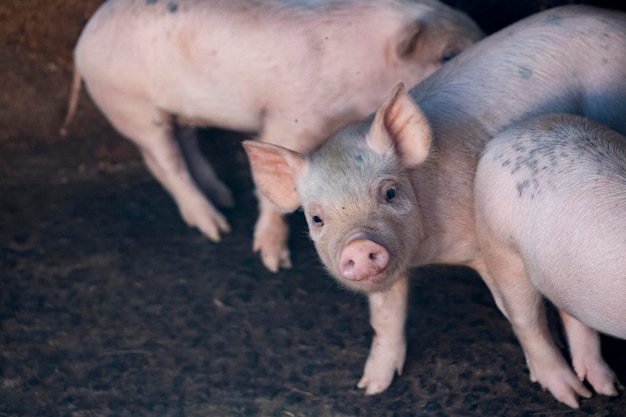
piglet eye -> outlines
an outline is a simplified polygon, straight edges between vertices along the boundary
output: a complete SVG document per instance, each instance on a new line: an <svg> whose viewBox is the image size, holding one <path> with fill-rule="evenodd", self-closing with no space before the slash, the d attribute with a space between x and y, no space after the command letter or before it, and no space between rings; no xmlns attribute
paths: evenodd
<svg viewBox="0 0 626 417"><path fill-rule="evenodd" d="M393 200L397 195L397 191L396 188L392 187L388 189L387 190L385 194L386 200L389 201Z"/></svg>
<svg viewBox="0 0 626 417"><path fill-rule="evenodd" d="M459 54L455 51L450 51L452 52L448 52L442 56L441 61L443 63L447 62L454 58L454 57Z"/></svg>
<svg viewBox="0 0 626 417"><path fill-rule="evenodd" d="M312 218L313 223L317 226L323 226L323 222L322 218L316 215L315 214Z"/></svg>

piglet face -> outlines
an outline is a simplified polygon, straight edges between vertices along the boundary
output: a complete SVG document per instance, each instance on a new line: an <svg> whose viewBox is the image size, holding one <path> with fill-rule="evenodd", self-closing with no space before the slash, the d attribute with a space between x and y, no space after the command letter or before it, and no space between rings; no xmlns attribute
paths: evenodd
<svg viewBox="0 0 626 417"><path fill-rule="evenodd" d="M250 158L254 178L258 188L277 206L290 212L302 205L318 255L332 276L349 289L367 292L383 291L391 287L401 275L406 273L423 237L423 222L410 179L411 169L425 160L429 152L431 133L424 116L406 93L403 86L399 85L388 100L383 104L374 117L345 128L308 157L277 146L248 142L244 144Z"/></svg>
<svg viewBox="0 0 626 417"><path fill-rule="evenodd" d="M421 238L420 216L407 171L393 149L383 153L377 152L365 138L369 134L366 124L344 130L316 152L308 160L308 165L298 183L298 193L309 227L311 237L322 261L332 276L347 288L368 292L385 290L391 286L399 276L406 272L416 244Z"/></svg>

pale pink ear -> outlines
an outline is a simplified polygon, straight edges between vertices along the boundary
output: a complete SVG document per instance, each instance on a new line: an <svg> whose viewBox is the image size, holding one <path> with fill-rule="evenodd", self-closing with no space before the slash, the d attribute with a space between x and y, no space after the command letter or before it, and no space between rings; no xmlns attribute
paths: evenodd
<svg viewBox="0 0 626 417"><path fill-rule="evenodd" d="M300 200L297 192L296 183L303 171L306 164L305 157L301 154L276 145L247 140L242 143L249 157L253 176L257 188L274 204L279 208L286 211L294 211L300 206Z"/></svg>
<svg viewBox="0 0 626 417"><path fill-rule="evenodd" d="M403 83L399 83L393 90L391 95L383 105L378 110L370 130L368 142L375 151L382 154L394 148L406 166L414 166L423 162L428 157L432 137L432 133L426 117L407 93Z"/></svg>

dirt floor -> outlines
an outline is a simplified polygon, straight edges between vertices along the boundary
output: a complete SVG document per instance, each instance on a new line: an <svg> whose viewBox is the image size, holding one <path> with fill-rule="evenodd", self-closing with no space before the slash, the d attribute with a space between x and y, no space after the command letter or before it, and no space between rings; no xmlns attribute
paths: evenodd
<svg viewBox="0 0 626 417"><path fill-rule="evenodd" d="M68 137L58 136L70 88L72 48L84 23L100 4L100 0L0 0L0 416L31 417L40 416L279 416L626 416L626 396L583 400L579 412L568 409L529 381L521 349L480 278L467 268L437 267L414 270L407 332L409 348L404 372L384 394L367 398L356 386L372 337L365 298L342 290L326 275L307 237L302 215L291 216L294 269L271 275L251 251L251 233L256 211L247 162L238 135L220 131L204 131L205 143L222 178L235 191L237 207L226 212L234 231L215 245L184 225L170 197L147 173L133 146L113 131L84 93ZM533 12L569 1L458 0L450 3L469 12L489 34ZM605 358L626 382L626 342L603 338ZM624 2L587 2L626 10Z"/></svg>

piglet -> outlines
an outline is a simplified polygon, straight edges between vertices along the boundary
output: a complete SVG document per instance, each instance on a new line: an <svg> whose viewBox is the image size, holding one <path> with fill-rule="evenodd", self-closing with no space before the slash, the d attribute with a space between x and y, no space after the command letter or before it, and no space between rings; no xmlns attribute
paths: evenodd
<svg viewBox="0 0 626 417"><path fill-rule="evenodd" d="M603 361L599 351L600 340L596 330L626 340L626 190L626 137L600 124L579 116L558 114L543 116L514 125L504 130L488 143L478 165L475 181L475 208L477 233L484 260L506 314L525 351L532 380L540 367L547 367L551 375L558 376L558 369L566 366L549 334L542 295L546 297L558 308L569 339L574 370L581 381L587 379L598 392L608 395L617 395L615 383L617 379L607 366L597 366Z"/></svg>

